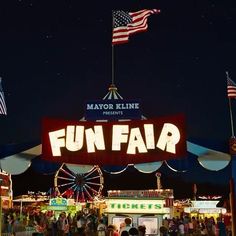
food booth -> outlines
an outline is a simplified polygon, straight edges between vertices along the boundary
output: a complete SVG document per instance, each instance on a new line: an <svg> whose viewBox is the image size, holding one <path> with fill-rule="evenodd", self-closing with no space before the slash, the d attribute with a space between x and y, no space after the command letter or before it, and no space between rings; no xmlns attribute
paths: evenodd
<svg viewBox="0 0 236 236"><path fill-rule="evenodd" d="M132 221L132 226L137 227L143 224L146 228L146 235L160 235L159 232L160 226L162 225L162 221L164 217L170 217L173 201L173 190L169 189L156 189L152 190L114 190L108 191L108 196L105 201L106 203L106 207L104 211L108 217L108 224L114 224L119 229L122 223L124 223L125 218L130 218Z"/></svg>
<svg viewBox="0 0 236 236"><path fill-rule="evenodd" d="M12 182L11 175L7 173L4 171L0 171L0 195L1 205L1 209L8 209L12 207L12 201L13 195L12 186Z"/></svg>
<svg viewBox="0 0 236 236"><path fill-rule="evenodd" d="M209 218L212 217L216 220L219 217L223 215L221 214L226 214L227 211L226 208L221 207L217 207L217 205L219 202L219 200L197 200L195 201L191 201L191 206L189 207L185 207L184 209L184 213L188 213L192 217L194 216L199 218L200 219L204 219L205 217Z"/></svg>
<svg viewBox="0 0 236 236"><path fill-rule="evenodd" d="M49 204L42 207L41 206L41 210L49 211L53 212L56 217L57 218L61 212L71 213L71 215L75 215L77 211L83 210L82 209L82 203L75 203L74 199L70 199L59 197L55 197L57 198L52 198L49 200Z"/></svg>

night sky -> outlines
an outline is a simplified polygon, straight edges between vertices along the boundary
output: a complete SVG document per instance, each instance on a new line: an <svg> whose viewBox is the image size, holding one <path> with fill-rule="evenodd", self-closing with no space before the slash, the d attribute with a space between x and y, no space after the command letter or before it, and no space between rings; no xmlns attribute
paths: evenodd
<svg viewBox="0 0 236 236"><path fill-rule="evenodd" d="M228 0L200 0L196 1L192 0L172 1L168 0L153 1L149 0L103 1L90 1L62 0L55 1L31 0L12 0L0 2L0 71L8 112L7 116L0 116L0 144L22 143L35 141L40 143L41 137L41 121L43 117L51 117L72 120L83 118L84 112L84 105L87 100L102 99L108 91L112 74L111 67L112 10L123 10L131 12L143 9L160 9L161 13L157 15L151 15L148 19L148 31L131 36L129 43L115 46L114 50L115 62L115 83L120 94L126 99L141 99L142 112L147 118L151 118L185 112L187 120L187 138L227 142L231 134L228 101L226 89L226 71L228 71L232 80L236 81L236 34L235 30L236 2ZM233 116L236 111L236 106L232 100ZM114 182L119 186L119 181Z"/></svg>

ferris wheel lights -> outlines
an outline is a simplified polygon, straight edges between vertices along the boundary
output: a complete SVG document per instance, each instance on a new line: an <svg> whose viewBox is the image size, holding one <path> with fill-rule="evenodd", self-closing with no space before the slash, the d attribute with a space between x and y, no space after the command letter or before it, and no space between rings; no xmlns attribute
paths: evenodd
<svg viewBox="0 0 236 236"><path fill-rule="evenodd" d="M103 178L102 173L99 167L100 166L95 166L89 171L85 173L78 173L70 171L64 163L57 172L54 178L54 183L55 189L58 193L59 196L66 196L70 198L74 198L77 202L81 202L92 201L96 197L101 197L101 195L103 187Z"/></svg>

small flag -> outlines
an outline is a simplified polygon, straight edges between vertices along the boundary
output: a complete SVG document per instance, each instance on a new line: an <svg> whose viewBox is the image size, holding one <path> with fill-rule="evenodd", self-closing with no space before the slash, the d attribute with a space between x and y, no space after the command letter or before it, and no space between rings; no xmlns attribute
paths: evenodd
<svg viewBox="0 0 236 236"><path fill-rule="evenodd" d="M236 155L236 138L235 137L231 137L229 141L229 146L230 150L229 151L231 155Z"/></svg>
<svg viewBox="0 0 236 236"><path fill-rule="evenodd" d="M227 89L228 97L231 98L236 98L236 83L230 79L229 74L228 76L228 72L226 72L227 78Z"/></svg>
<svg viewBox="0 0 236 236"><path fill-rule="evenodd" d="M2 79L0 76L0 114L7 115L7 110L5 101L4 94L1 84Z"/></svg>
<svg viewBox="0 0 236 236"><path fill-rule="evenodd" d="M140 32L146 31L148 27L147 20L147 19L151 14L155 14L160 13L160 10L155 9L149 10L146 9L135 12L115 11L113 13L113 26L112 45L116 44L127 43L129 39L129 35Z"/></svg>

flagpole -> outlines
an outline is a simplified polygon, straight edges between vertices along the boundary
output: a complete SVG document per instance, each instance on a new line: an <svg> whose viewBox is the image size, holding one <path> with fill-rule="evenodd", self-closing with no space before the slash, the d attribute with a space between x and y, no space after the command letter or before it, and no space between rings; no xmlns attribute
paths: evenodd
<svg viewBox="0 0 236 236"><path fill-rule="evenodd" d="M230 115L231 129L231 137L234 138L235 137L234 132L234 124L232 110L231 102L231 98L230 97L228 98L229 104L229 109ZM227 71L226 70L226 75L228 79L229 77L229 75Z"/></svg>
<svg viewBox="0 0 236 236"><path fill-rule="evenodd" d="M230 147L231 163L231 176L229 184L230 186L230 192L229 196L231 212L231 222L232 235L235 235L236 231L236 216L235 197L235 191L236 185L235 181L236 177L234 170L236 169L236 153L234 145L236 140L234 134L234 127L232 110L231 101L231 96L229 96L229 92L228 90L229 109L230 113L231 129ZM227 82L227 84L230 79L229 74L226 70Z"/></svg>
<svg viewBox="0 0 236 236"><path fill-rule="evenodd" d="M115 76L114 67L114 62L115 64L114 59L114 45L112 45L112 77L111 84L114 85Z"/></svg>
<svg viewBox="0 0 236 236"><path fill-rule="evenodd" d="M114 51L114 46L112 43L112 72L111 85L114 85L115 75L115 66ZM112 11L112 32L114 28L114 11Z"/></svg>
<svg viewBox="0 0 236 236"><path fill-rule="evenodd" d="M232 99L228 98L229 102L229 109L230 115L231 129L231 137L234 138L235 137L234 132L234 125L232 111L231 100Z"/></svg>

